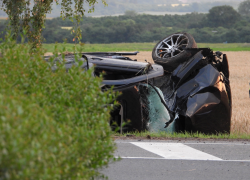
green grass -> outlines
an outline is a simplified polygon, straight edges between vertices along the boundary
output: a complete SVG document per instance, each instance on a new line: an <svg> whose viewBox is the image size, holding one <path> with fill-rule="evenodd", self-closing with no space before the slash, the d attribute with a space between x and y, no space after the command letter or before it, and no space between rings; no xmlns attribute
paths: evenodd
<svg viewBox="0 0 250 180"><path fill-rule="evenodd" d="M84 47L84 52L110 52L127 51L151 51L153 48L155 44L153 43L114 43L110 44L85 44ZM47 52L52 52L54 47L54 45L52 44L43 44L43 46L46 50L47 48ZM64 46L66 46L67 51L72 52L72 47L73 49L74 44L70 44L68 43ZM62 49L63 45L64 44L58 43L58 49Z"/></svg>
<svg viewBox="0 0 250 180"><path fill-rule="evenodd" d="M149 136L152 138L167 138L165 139L174 138L178 139L180 138L184 138L182 139L188 138L193 139L191 138L209 139L245 139L250 140L250 134L238 134L234 133L228 134L208 135L203 134L199 133L192 133L194 134L186 133L172 133L174 134L163 132L159 132L157 133L145 131L146 132L134 132L126 133L122 134L116 133L113 134L114 137L124 137L131 136L139 138L146 138Z"/></svg>
<svg viewBox="0 0 250 180"><path fill-rule="evenodd" d="M110 44L85 44L84 47L84 52L109 52L130 51L152 51L156 43L114 43ZM210 43L198 43L198 47L201 48L209 47L215 51L250 51L250 43L227 43L229 44L217 43L214 44ZM43 44L43 48L47 49L47 52L53 52L54 46L53 44ZM72 49L74 45L75 44L71 44L67 43L66 45L65 43L66 49L67 51L72 52ZM62 43L58 43L58 50L62 49L63 45Z"/></svg>
<svg viewBox="0 0 250 180"><path fill-rule="evenodd" d="M226 44L220 43L213 43L215 44L209 43L198 43L198 47L201 48L209 47L215 51L250 51L250 43L230 43Z"/></svg>

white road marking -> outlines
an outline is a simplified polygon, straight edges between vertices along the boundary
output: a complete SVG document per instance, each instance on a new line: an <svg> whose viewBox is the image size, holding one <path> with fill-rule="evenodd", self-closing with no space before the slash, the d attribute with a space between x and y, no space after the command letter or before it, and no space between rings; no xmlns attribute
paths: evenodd
<svg viewBox="0 0 250 180"><path fill-rule="evenodd" d="M205 160L189 159L178 159L179 160L188 161L192 160L190 161L207 161L222 162L250 162L250 160ZM117 156L117 157L114 158L129 159L136 159L151 160L170 160L166 158L147 157L121 157ZM175 160L176 160L176 159L172 159Z"/></svg>
<svg viewBox="0 0 250 180"><path fill-rule="evenodd" d="M243 143L245 144L241 143L184 143L182 144L189 145L187 144L194 145L230 145L245 146L249 146L250 144L247 144Z"/></svg>
<svg viewBox="0 0 250 180"><path fill-rule="evenodd" d="M141 148L158 155L166 159L172 159L191 160L222 160L222 159L200 151L180 143L162 143L142 142L131 142L131 144L135 145Z"/></svg>
<svg viewBox="0 0 250 180"><path fill-rule="evenodd" d="M207 143L208 142L203 143L205 142L197 142L193 143L185 142L172 142L170 143L175 143L187 145L189 144L194 145L192 144L197 145L234 145L247 146L249 145L250 147L250 143L249 142L245 143L221 143L213 142L215 143L211 142ZM121 144L132 143L134 142L133 141L127 142L115 141L116 143ZM152 141L154 143L168 143L168 142ZM151 143L151 141L150 141L146 141L144 142ZM134 141L135 142L139 142L138 141Z"/></svg>

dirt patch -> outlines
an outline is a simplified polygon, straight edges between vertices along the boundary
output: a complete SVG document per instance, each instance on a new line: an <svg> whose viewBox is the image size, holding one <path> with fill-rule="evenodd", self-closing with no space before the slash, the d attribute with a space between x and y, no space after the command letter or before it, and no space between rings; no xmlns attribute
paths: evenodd
<svg viewBox="0 0 250 180"><path fill-rule="evenodd" d="M45 56L52 56L54 54L52 52L48 52L43 55Z"/></svg>
<svg viewBox="0 0 250 180"><path fill-rule="evenodd" d="M140 52L137 56L128 56L132 59L137 59L137 61L143 62L147 62L154 63L153 59L152 58L152 52L150 51L144 51Z"/></svg>

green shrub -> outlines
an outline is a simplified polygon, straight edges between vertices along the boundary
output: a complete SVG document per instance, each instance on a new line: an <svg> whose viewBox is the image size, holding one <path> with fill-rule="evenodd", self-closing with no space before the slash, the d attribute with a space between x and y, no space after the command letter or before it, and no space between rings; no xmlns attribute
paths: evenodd
<svg viewBox="0 0 250 180"><path fill-rule="evenodd" d="M52 73L49 62L45 62L42 55L43 51L38 49L36 53L30 55L29 51L30 47L24 44L18 45L10 41L1 44L0 49L3 55L0 59L0 77L1 81L0 86L0 179L30 179L35 180L44 179L89 179L102 175L97 171L114 159L113 154L115 147L112 138L109 123L111 105L117 95L111 91L103 92L100 90L101 78L95 78L92 76L93 70L84 72L78 67L74 67L66 73L63 64L58 64L58 69Z"/></svg>

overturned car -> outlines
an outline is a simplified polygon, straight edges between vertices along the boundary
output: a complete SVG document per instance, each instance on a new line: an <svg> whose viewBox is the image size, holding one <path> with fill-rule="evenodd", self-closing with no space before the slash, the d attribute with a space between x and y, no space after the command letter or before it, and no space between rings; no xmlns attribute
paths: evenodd
<svg viewBox="0 0 250 180"><path fill-rule="evenodd" d="M208 134L217 133L230 133L230 126L232 107L228 62L226 54L219 52L214 52L208 48L198 48L192 36L186 33L176 33L162 39L155 47L152 52L152 57L155 63L139 62L126 56L137 55L138 52L128 53L112 53L108 52L92 53L83 53L82 58L86 60L81 68L88 69L94 65L96 77L105 71L102 89L104 90L112 87L116 91L121 91L122 95L118 99L121 105L111 112L111 125L114 122L122 127L123 122L129 122L120 130L127 131L142 131L146 130L151 131L184 132L199 132ZM69 69L73 62L68 56L68 62L65 67Z"/></svg>

